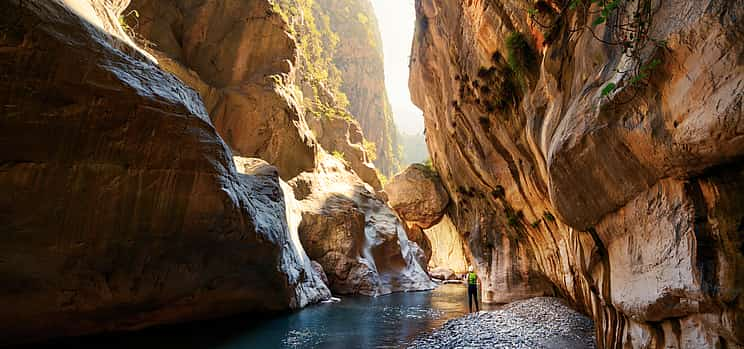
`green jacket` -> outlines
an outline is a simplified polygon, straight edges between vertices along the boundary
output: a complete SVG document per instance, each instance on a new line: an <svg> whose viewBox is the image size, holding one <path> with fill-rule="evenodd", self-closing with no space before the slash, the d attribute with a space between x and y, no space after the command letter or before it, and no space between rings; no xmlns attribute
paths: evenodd
<svg viewBox="0 0 744 349"><path fill-rule="evenodd" d="M471 285L477 285L477 276L475 272L470 272L467 274L468 284Z"/></svg>

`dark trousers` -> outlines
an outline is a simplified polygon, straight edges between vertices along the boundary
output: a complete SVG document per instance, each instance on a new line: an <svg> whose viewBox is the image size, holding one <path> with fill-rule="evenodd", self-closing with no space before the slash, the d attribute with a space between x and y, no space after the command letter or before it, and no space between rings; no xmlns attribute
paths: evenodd
<svg viewBox="0 0 744 349"><path fill-rule="evenodd" d="M471 313L472 311L473 306L473 301L474 301L476 309L476 311L479 311L479 305L477 295L477 285L468 285L468 295L469 309Z"/></svg>

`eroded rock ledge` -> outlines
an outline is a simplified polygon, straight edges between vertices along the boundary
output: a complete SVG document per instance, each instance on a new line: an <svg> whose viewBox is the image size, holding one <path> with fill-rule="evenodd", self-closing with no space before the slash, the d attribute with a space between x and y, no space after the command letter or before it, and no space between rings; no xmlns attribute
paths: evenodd
<svg viewBox="0 0 744 349"><path fill-rule="evenodd" d="M623 69L620 49L607 48L587 33L577 36L568 29L594 20L570 11L566 1L537 1L538 19L552 24L549 31L532 21L522 2L417 0L418 19L412 54L411 89L415 103L424 110L427 140L433 161L452 200L448 212L468 243L486 287L485 300L504 301L539 294L554 294L564 297L595 319L600 348L632 347L737 348L744 345L744 257L742 228L744 224L744 149L742 101L744 83L742 21L744 10L736 1L655 2L651 34L666 41L666 48L646 52L644 58L657 57L663 62L648 79L649 86L628 102L621 90L603 97L601 91ZM510 61L509 38L522 38L532 64ZM601 38L605 27L600 25L596 30Z"/></svg>

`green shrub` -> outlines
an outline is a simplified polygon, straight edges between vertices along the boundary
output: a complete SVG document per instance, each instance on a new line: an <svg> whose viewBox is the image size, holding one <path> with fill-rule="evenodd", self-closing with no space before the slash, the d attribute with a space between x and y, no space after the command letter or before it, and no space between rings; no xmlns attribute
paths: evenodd
<svg viewBox="0 0 744 349"><path fill-rule="evenodd" d="M347 162L345 158L345 154L336 150L334 150L331 155L340 161L345 164L347 164Z"/></svg>
<svg viewBox="0 0 744 349"><path fill-rule="evenodd" d="M519 80L523 80L526 73L535 63L536 59L536 55L523 34L519 32L512 32L506 37L507 60L507 64Z"/></svg>
<svg viewBox="0 0 744 349"><path fill-rule="evenodd" d="M363 148L364 148L367 155L369 161L374 162L377 158L377 150L376 143L366 140L368 139L363 139Z"/></svg>
<svg viewBox="0 0 744 349"><path fill-rule="evenodd" d="M548 221L555 221L555 217L549 212L548 211L544 211L544 215L543 213L544 218Z"/></svg>

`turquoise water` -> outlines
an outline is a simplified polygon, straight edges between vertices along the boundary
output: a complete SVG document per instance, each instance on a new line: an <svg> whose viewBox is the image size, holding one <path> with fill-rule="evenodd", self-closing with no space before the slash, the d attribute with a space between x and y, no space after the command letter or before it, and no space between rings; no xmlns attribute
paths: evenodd
<svg viewBox="0 0 744 349"><path fill-rule="evenodd" d="M400 293L373 298L369 297L344 297L340 303L314 305L297 312L281 315L261 321L241 317L166 327L136 332L79 338L53 343L53 347L72 345L79 348L177 348L181 349L196 348L240 349L247 348L397 348L419 335L442 325L447 320L468 313L466 287L459 285L443 285L433 291L423 292Z"/></svg>

